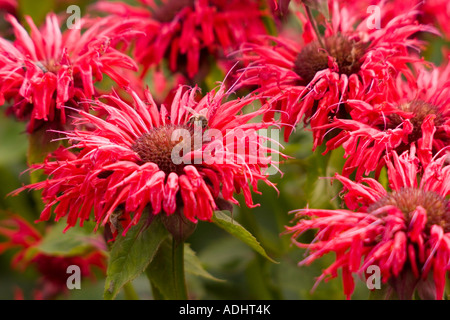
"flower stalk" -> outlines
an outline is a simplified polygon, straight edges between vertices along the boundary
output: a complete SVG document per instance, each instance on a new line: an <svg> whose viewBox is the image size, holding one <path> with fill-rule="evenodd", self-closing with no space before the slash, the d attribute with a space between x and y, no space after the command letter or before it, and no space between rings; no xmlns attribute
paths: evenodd
<svg viewBox="0 0 450 320"><path fill-rule="evenodd" d="M322 48L325 48L325 46L321 35L316 22L312 13L311 8L307 5L305 3L305 8L308 19L317 37L317 39L319 43Z"/></svg>
<svg viewBox="0 0 450 320"><path fill-rule="evenodd" d="M173 237L172 244L172 271L174 283L176 298L178 300L188 300L188 296L187 291L185 278L184 259L184 241L178 241Z"/></svg>

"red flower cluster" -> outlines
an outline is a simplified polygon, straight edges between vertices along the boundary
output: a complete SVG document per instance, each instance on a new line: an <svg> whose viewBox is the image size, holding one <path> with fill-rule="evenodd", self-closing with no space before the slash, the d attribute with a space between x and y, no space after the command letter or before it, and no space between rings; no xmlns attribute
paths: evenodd
<svg viewBox="0 0 450 320"><path fill-rule="evenodd" d="M165 0L158 3L151 0L140 0L140 6L136 7L120 2L112 2L101 1L94 6L97 10L125 18L131 17L143 20L142 29L147 35L137 40L134 56L144 69L143 74L152 66L159 66L164 58L167 58L169 67L172 72L181 72L191 79L200 72L204 74L208 72L209 64L213 61L227 61L226 55L238 48L240 44L248 41L257 35L266 33L263 18L270 17L270 13L267 9L261 11L260 2L255 0L236 1L238 0Z"/></svg>
<svg viewBox="0 0 450 320"><path fill-rule="evenodd" d="M318 280L337 277L339 268L342 272L345 295L350 298L354 289L353 273L364 275L370 265L380 267L383 282L391 286L400 299L411 299L416 290L422 298L442 299L450 263L450 204L449 165L448 160L450 137L450 112L448 94L450 68L446 61L438 67L420 57L424 33L439 35L434 26L420 24L419 17L425 7L407 8L395 1L377 4L383 23L374 28L348 5L330 1L331 21L325 23L325 33L321 38L314 21L298 13L304 28L303 42L276 39L276 46L250 44L244 52L244 60L250 61L245 82L255 86L262 98L273 102L274 110L281 110L280 120L293 128L303 117L313 133L314 149L323 144L327 145L325 152L339 148L344 148L346 158L342 173L336 173L335 179L343 184L342 209L329 210L308 208L297 210L296 224L286 227L297 247L308 249L307 256L300 264L308 264L327 253L335 252L336 261L324 270ZM306 230L316 230L316 236L311 243L300 243L299 238ZM383 185L379 179L383 172L386 168L389 185ZM292 130L288 128L285 137L287 141ZM435 288L433 293L426 292L430 285Z"/></svg>
<svg viewBox="0 0 450 320"><path fill-rule="evenodd" d="M324 153L340 148L344 151L345 165L333 178L344 185L341 210L308 209L297 210L295 225L286 227L296 245L310 250L302 264L308 264L327 253L334 252L337 260L318 278L336 277L341 269L345 294L349 299L354 289L353 274L363 275L369 266L379 266L384 283L392 286L400 298L410 298L416 289L422 297L443 298L446 279L450 266L450 165L448 160L450 137L450 67L446 56L440 66L427 61L424 54L430 37L448 37L444 14L445 3L437 0L427 4L410 4L398 1L362 1L355 5L350 1L198 0L140 0L135 6L122 2L99 1L88 8L100 16L81 18L75 28L65 28L63 17L50 12L39 28L30 17L24 17L29 32L18 16L6 15L15 39L0 38L0 104L19 120L27 120L27 134L34 135L41 128L51 131L59 147L47 153L44 162L30 164L30 171L40 170L45 178L11 192L14 196L26 190L40 190L44 204L39 221L64 220L70 228L93 220L111 242L124 235L140 221L159 215L173 236L185 241L199 221L212 221L216 210L228 209L238 203L236 194L242 193L246 206L254 208L253 193L259 193L258 183L262 182L276 189L270 178L269 169L277 168L278 156L285 157L263 131L283 129L286 144L300 122L312 132L313 152L322 146ZM26 249L40 241L40 235L17 217L7 223L18 225L18 230L0 229L10 239L0 250L16 245ZM65 266L73 260L40 254L31 261L59 291L59 272L54 266ZM309 229L318 231L312 243L302 243L298 237ZM440 8L435 24L423 16ZM88 266L99 261L96 256L77 262ZM398 282L413 278L406 292ZM424 289L430 284L435 287L432 295ZM23 260L23 252L15 260Z"/></svg>
<svg viewBox="0 0 450 320"><path fill-rule="evenodd" d="M18 119L29 120L27 130L31 133L46 121L62 125L66 124L67 118L65 106L89 109L81 104L87 99L91 99L96 93L94 83L102 80L106 75L122 86L126 86L130 82L122 76L118 70L123 69L137 70L137 66L132 58L114 48L119 42L128 41L136 35L136 31L130 28L136 25L136 20L125 19L119 20L111 17L99 19L82 19L77 27L63 32L59 29L61 23L56 15L50 14L46 16L45 24L41 29L37 28L30 17L25 17L31 30L31 36L14 16L8 15L7 19L13 27L16 38L13 42L0 37L0 104L4 104L6 100L13 100L10 110Z"/></svg>
<svg viewBox="0 0 450 320"><path fill-rule="evenodd" d="M279 152L266 146L269 138L260 134L257 130L266 130L276 122L250 122L268 110L265 105L252 112L243 112L258 99L254 96L230 99L234 88L226 89L224 85L200 97L198 88L187 89L181 86L173 88L174 93L161 104L155 102L143 81L129 72L142 69L144 76L149 66L159 66L166 57L173 71L181 71L179 55L184 56L187 75L192 78L198 71L202 51L219 60L257 33L265 32L262 17L266 15L265 10L260 10L258 1L248 1L246 11L241 11L239 2L198 0L194 1L167 1L157 5L151 1L142 1L142 8L135 8L122 3L98 2L94 9L113 14L103 18L82 18L76 27L62 32L60 28L61 22L55 14L48 14L43 28L36 27L30 17L25 18L31 30L31 34L12 16L6 17L14 29L16 40L0 39L0 95L2 103L11 103L10 110L18 119L29 118L28 133L33 134L39 122L69 143L49 154L43 163L31 165L33 170L42 169L47 179L16 190L12 195L28 189L41 189L46 206L39 220L50 220L53 209L57 219L66 218L68 227L94 218L98 227L107 226L115 236L121 226L124 233L139 221L144 212L146 216L160 213L180 217L195 225L198 220L211 220L214 211L238 203L233 194L242 192L247 206L254 207L251 191L258 192L257 182L261 180L270 185L267 169L275 164ZM97 85L107 75L118 87L103 96Z"/></svg>
<svg viewBox="0 0 450 320"><path fill-rule="evenodd" d="M293 233L294 243L303 248L308 248L311 252L301 264L307 264L327 253L332 252L336 253L336 261L321 274L319 280L329 277L336 277L338 269L342 269L344 292L349 298L353 292L354 286L353 272L362 276L370 265L380 266L383 283L391 282L401 299L411 299L416 285L426 280L429 274L433 274L435 290L433 298L442 299L446 281L446 276L450 268L450 203L447 197L450 195L450 166L445 164L446 156L430 162L426 167L421 168L413 149L411 153L406 152L400 156L393 152L391 161L387 162L389 182L388 190L375 179L367 178L358 183L338 174L334 177L343 184L345 192L343 199L348 209L329 210L317 209L303 209L297 211L298 222L295 226L287 227L287 231ZM295 239L308 229L319 229L315 239L309 244L299 243ZM406 291L395 287L399 277L405 277L410 272L416 282ZM427 298L431 297L420 291Z"/></svg>
<svg viewBox="0 0 450 320"><path fill-rule="evenodd" d="M415 78L416 84L408 84L397 78L397 85L392 90L389 97L380 102L371 103L358 99L347 100L348 104L352 110L350 119L340 119L336 118L331 122L322 126L321 129L331 133L338 129L339 133L327 141L326 145L329 151L342 145L348 158L345 165L344 172L346 176L356 170L356 178L359 179L363 174L367 175L371 172L376 172L378 176L380 170L385 166L384 155L388 155L393 151L400 153L409 149L412 144L416 145L419 159L426 166L436 154L447 150L450 143L450 127L449 90L450 80L449 76L450 66L446 66L445 69L434 68L430 70L420 67Z"/></svg>
<svg viewBox="0 0 450 320"><path fill-rule="evenodd" d="M415 12L401 14L390 21L380 29L373 28L366 22L366 11L355 12L347 6L339 7L339 1L329 1L332 12L331 21L325 24L325 32L323 36L317 35L311 21L301 11L296 12L304 30L301 36L288 34L277 37L260 36L260 42L243 45L241 58L246 64L241 85L255 87L255 91L264 99L269 100L273 105L274 111L279 110L282 123L286 124L285 138L286 142L293 129L302 119L309 124L313 133L315 148L323 142L326 130L323 126L329 123L330 118L346 119L351 111L351 107L344 102L353 99L361 99L365 101L379 101L385 99L396 86L396 79L401 75L412 81L413 76L407 64L420 59L410 53L410 49L420 49L423 42L410 36L419 32L436 32L432 27L416 23ZM272 118L274 114L268 113L266 119Z"/></svg>
<svg viewBox="0 0 450 320"><path fill-rule="evenodd" d="M132 92L133 104L129 105L115 95L106 96L111 105L97 100L94 108L108 115L105 120L82 110L74 122L75 126L90 124L94 127L90 130L76 130L64 133L78 151L62 148L55 151L45 163L33 165L33 169L43 169L50 179L20 188L15 193L28 189L44 189L43 195L46 205L40 220L48 220L53 206L57 205L55 209L56 219L67 216L68 227L90 219L91 209L95 212L95 221L100 225L110 224L114 233L118 227L112 222L117 211L124 227L124 234L139 221L144 211L157 214L163 211L165 215L182 214L194 224L199 220L210 220L214 210L219 208L220 201L228 201L238 204L233 195L234 191L243 191L247 205L253 207L249 182L257 192L257 182L261 180L271 185L264 171L272 162L268 155L273 151L262 146L265 138L259 135L257 130L269 127L270 123L246 123L250 119L262 114L267 109L261 108L251 114L237 115L240 110L254 101L254 97L222 102L227 94L221 86L217 92L209 93L199 101L195 100L196 89L186 90L180 87L170 107L157 106L148 91L145 102ZM196 114L204 116L198 121L194 121Z"/></svg>

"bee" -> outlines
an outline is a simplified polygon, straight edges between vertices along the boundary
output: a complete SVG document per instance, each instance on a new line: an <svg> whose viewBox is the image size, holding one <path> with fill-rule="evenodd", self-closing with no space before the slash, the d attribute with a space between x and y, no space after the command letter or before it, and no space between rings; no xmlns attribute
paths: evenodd
<svg viewBox="0 0 450 320"><path fill-rule="evenodd" d="M42 63L38 61L39 62L35 62L35 65L41 69L44 74L48 72L48 70Z"/></svg>
<svg viewBox="0 0 450 320"><path fill-rule="evenodd" d="M116 231L121 229L122 228L121 223L122 220L124 220L122 217L122 212L118 210L116 210L110 215L109 220L111 232L115 233Z"/></svg>
<svg viewBox="0 0 450 320"><path fill-rule="evenodd" d="M187 123L188 125L192 125L197 124L200 122L201 124L201 128L204 129L208 127L208 119L203 115L194 115L190 117Z"/></svg>
<svg viewBox="0 0 450 320"><path fill-rule="evenodd" d="M193 109L189 108L192 114L193 114L189 119L187 123L187 125L191 126L192 125L198 125L200 122L202 130L203 129L206 129L208 126L208 120L205 114L207 110L205 109L201 110L200 113L195 112Z"/></svg>

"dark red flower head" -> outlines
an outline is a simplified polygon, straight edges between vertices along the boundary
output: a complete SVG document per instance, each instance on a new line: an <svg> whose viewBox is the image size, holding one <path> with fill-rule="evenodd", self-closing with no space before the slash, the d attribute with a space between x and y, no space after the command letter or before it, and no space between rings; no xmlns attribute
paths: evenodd
<svg viewBox="0 0 450 320"><path fill-rule="evenodd" d="M314 148L321 144L326 130L320 127L328 123L333 116L345 120L350 112L342 102L349 99L359 99L365 101L372 101L385 96L395 87L397 74L402 74L408 79L412 78L408 63L420 60L409 51L422 49L422 42L412 36L420 32L435 32L433 27L417 24L415 12L402 13L386 23L383 15L379 16L384 22L379 29L367 23L368 15L365 8L359 11L338 1L330 1L331 22L324 22L325 32L318 38L311 23L302 11L296 12L302 25L302 33L289 30L277 37L260 37L260 42L247 44L242 47L242 59L246 65L240 86L252 88L260 94L262 99L269 100L273 105L273 111L280 111L281 122L287 125L285 135L285 141L297 124L302 120L312 128L314 140ZM271 119L275 114L268 113L265 119ZM384 2L378 6L382 15Z"/></svg>
<svg viewBox="0 0 450 320"><path fill-rule="evenodd" d="M263 146L267 139L259 134L258 130L268 128L272 123L248 122L266 111L266 107L247 114L239 114L242 109L255 101L255 97L224 101L229 95L222 86L217 92L213 91L196 100L197 89L179 88L170 106L156 106L148 90L144 100L131 90L132 104L128 104L113 94L106 97L108 104L97 100L93 107L108 115L106 120L80 110L80 116L75 120L76 124L91 123L95 128L91 131L76 130L64 133L72 143L73 147L57 149L43 164L33 166L34 169L43 169L49 179L22 188L16 192L27 189L42 189L46 206L41 215L41 220L49 220L53 206L56 219L67 217L68 228L91 218L92 209L98 226L108 224L114 232L123 224L125 232L139 221L144 212L145 216L163 213L168 216L178 215L195 224L198 220L210 220L214 210L219 209L224 202L238 203L233 194L243 192L247 206L254 207L250 186L257 192L257 183L261 180L270 185L266 169L275 163L276 150Z"/></svg>
<svg viewBox="0 0 450 320"><path fill-rule="evenodd" d="M6 12L11 14L15 14L18 6L18 4L17 0L0 0L0 11Z"/></svg>
<svg viewBox="0 0 450 320"><path fill-rule="evenodd" d="M145 37L140 38L136 46L135 57L144 67L144 72L152 66L159 66L165 57L172 72L181 71L191 79L198 73L204 73L203 69L208 68L211 58L218 59L224 59L225 55L238 48L241 43L248 41L256 35L267 33L262 19L270 14L268 9L261 9L259 1L251 0L166 0L157 2L149 0L140 0L141 4L137 8L121 2L111 2L101 1L94 6L97 10L124 17L132 17L141 19L144 24Z"/></svg>
<svg viewBox="0 0 450 320"><path fill-rule="evenodd" d="M104 75L108 76L121 86L128 86L128 81L120 74L119 70L124 69L137 70L137 65L130 57L114 48L119 42L131 40L137 33L130 28L136 25L136 20L120 19L109 17L93 20L89 19L80 19L80 25L62 32L60 28L60 22L55 14L48 14L42 28L38 29L29 16L25 18L31 30L30 35L25 29L13 16L8 15L7 19L13 27L16 39L12 42L0 37L0 105L12 99L11 111L20 119L29 119L28 132L32 132L37 126L36 122L49 121L65 124L67 115L63 106L79 107L78 103L91 98L97 93L93 83L103 80Z"/></svg>
<svg viewBox="0 0 450 320"><path fill-rule="evenodd" d="M319 280L329 277L334 279L338 274L338 269L342 270L344 293L349 299L354 289L354 281L352 274L364 275L368 267L372 265L380 268L382 282L392 286L400 298L411 299L415 289L424 297L430 298L430 293L426 289L430 285L435 289L431 296L436 299L443 299L446 280L450 270L450 166L445 163L445 156L432 161L425 167L421 167L412 147L411 153L406 152L399 156L393 151L388 167L389 187L387 188L372 178L365 178L358 182L354 182L343 176L336 174L336 178L344 185L343 200L348 209L325 210L308 208L297 211L298 222L293 226L287 227L287 231L292 234L294 243L302 248L309 248L308 257L300 263L307 264L332 251L336 254L336 261L321 273ZM307 230L318 230L315 239L309 244L301 243L296 239Z"/></svg>
<svg viewBox="0 0 450 320"><path fill-rule="evenodd" d="M352 111L350 113L352 119L342 119L336 118L320 128L330 133L338 132L326 142L327 151L343 146L347 159L344 168L343 174L347 176L356 170L356 179L375 171L377 176L385 164L384 160L393 150L399 154L408 149L413 143L417 148L418 157L424 165L429 163L435 155L450 152L450 100L449 96L450 80L449 76L450 65L438 68L427 69L416 65L417 75L414 79L414 84L403 81L400 75L394 88L389 92L389 96L380 102L370 103L356 99L346 101Z"/></svg>

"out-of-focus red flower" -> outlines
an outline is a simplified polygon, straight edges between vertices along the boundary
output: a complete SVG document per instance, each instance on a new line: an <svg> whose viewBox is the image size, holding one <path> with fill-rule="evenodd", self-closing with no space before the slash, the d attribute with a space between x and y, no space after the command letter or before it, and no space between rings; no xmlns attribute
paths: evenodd
<svg viewBox="0 0 450 320"><path fill-rule="evenodd" d="M281 15L285 15L287 14L289 10L289 6L290 0L271 0L270 3L271 7L276 11L279 11Z"/></svg>
<svg viewBox="0 0 450 320"><path fill-rule="evenodd" d="M253 88L263 99L270 100L274 106L273 111L280 111L281 122L287 125L285 135L286 141L296 125L302 120L312 128L315 148L322 143L325 131L320 127L328 122L331 117L346 118L349 111L343 101L357 98L364 101L372 101L385 96L395 87L397 75L403 73L408 80L412 77L407 63L419 60L416 55L411 54L410 50L422 48L422 42L412 36L419 32L436 32L432 27L416 23L416 13L412 11L398 15L389 21L383 20L383 1L380 5L381 20L385 23L378 29L367 21L370 16L365 9L358 13L354 8L344 5L340 7L340 1L330 1L331 22L324 21L325 29L324 35L318 39L311 23L303 12L298 11L297 15L302 25L303 32L294 39L290 37L260 37L260 43L245 44L242 48L242 60L246 66L239 86ZM271 119L275 114L267 113L265 119Z"/></svg>
<svg viewBox="0 0 450 320"><path fill-rule="evenodd" d="M241 43L248 41L256 35L267 33L262 18L270 16L270 9L261 10L260 1L254 0L165 0L157 2L150 0L140 0L141 6L136 7L120 2L113 2L101 1L94 6L97 10L124 17L138 18L142 20L146 36L141 38L137 43L134 56L144 67L144 74L150 66L159 65L164 58L168 59L169 67L172 71L181 71L191 79L200 72L210 63L210 58L219 59L225 59L227 54L238 48Z"/></svg>
<svg viewBox="0 0 450 320"><path fill-rule="evenodd" d="M429 23L434 25L441 31L444 38L450 41L450 27L448 23L448 18L450 15L450 2L443 0L428 0L426 1L418 1L419 7L421 11L420 19L425 23ZM401 2L400 0L395 2Z"/></svg>
<svg viewBox="0 0 450 320"><path fill-rule="evenodd" d="M296 216L300 220L293 226L287 227L287 232L292 234L293 242L301 248L308 248L308 256L300 264L307 264L330 252L336 253L336 261L324 270L318 280L337 277L339 268L342 270L344 293L349 299L354 289L353 274L363 275L369 266L374 265L380 268L383 283L388 283L393 286L400 298L411 299L415 288L420 294L430 298L430 293L421 284L431 277L431 285L436 287L431 297L442 300L447 276L450 267L449 263L450 253L450 203L448 199L450 192L450 166L445 164L445 156L432 161L422 169L412 147L410 154L407 150L399 157L394 151L388 165L389 186L387 190L377 181L371 178L364 178L358 183L337 174L335 178L344 185L343 199L348 209L327 210L319 209L306 209L298 210ZM314 240L309 244L297 241L298 237L307 230L318 230ZM404 283L405 279L409 279L409 283Z"/></svg>
<svg viewBox="0 0 450 320"><path fill-rule="evenodd" d="M39 251L38 247L42 239L42 235L29 223L23 218L17 215L14 215L6 219L0 220L0 236L6 237L6 241L0 243L0 254L10 249L19 249L12 259L12 268L22 271L26 268L31 267L35 268L40 275L39 282L39 287L35 290L34 295L36 299L51 299L60 294L67 292L67 279L68 277L67 268L72 265L80 267L80 274L81 278L90 277L94 279L93 267L97 267L101 270L106 271L106 256L100 251L107 248L99 248L95 247L81 255L67 256L62 256L50 255ZM23 298L23 293L20 290L15 293L17 299Z"/></svg>
<svg viewBox="0 0 450 320"><path fill-rule="evenodd" d="M269 127L272 123L248 122L266 111L266 106L246 114L239 114L243 108L252 104L256 98L251 96L236 100L224 101L229 95L222 85L218 90L209 92L201 99L196 98L197 89L179 87L168 109L164 104L158 107L147 90L144 101L133 91L129 92L134 102L130 106L114 94L104 97L109 104L97 100L93 108L108 115L105 120L83 111L75 120L76 124L91 123L94 127L92 131L75 130L64 134L75 144L68 149L60 148L42 164L33 165L33 169L43 169L49 179L19 189L16 193L26 189L43 189L42 195L46 205L39 220L48 220L53 206L57 219L67 217L68 228L91 218L92 208L97 226L108 224L114 233L121 222L124 228L123 235L138 222L145 211L145 218L163 212L165 216L178 215L195 224L199 220L210 220L214 210L219 208L223 202L238 203L233 194L243 192L246 204L250 207L254 206L250 186L258 193L257 184L259 180L271 185L265 170L274 163L272 149L263 145L267 138L260 135L257 130Z"/></svg>
<svg viewBox="0 0 450 320"><path fill-rule="evenodd" d="M3 13L15 14L18 6L18 4L16 0L0 0L0 12L3 11Z"/></svg>
<svg viewBox="0 0 450 320"><path fill-rule="evenodd" d="M345 150L345 157L348 157L344 167L343 175L347 176L357 169L356 178L358 179L364 174L376 172L376 177L384 164L384 156L395 150L399 154L408 149L412 143L417 147L418 158L426 166L436 154L450 152L450 95L450 65L441 68L425 69L419 65L414 83L408 83L399 78L396 85L384 101L370 104L358 99L346 101L352 111L350 113L351 119L336 119L320 128L332 133L335 128L339 133L326 142L327 151L342 146Z"/></svg>
<svg viewBox="0 0 450 320"><path fill-rule="evenodd" d="M78 103L91 98L97 92L93 84L102 80L105 74L122 87L128 85L128 81L120 73L121 69L137 70L137 65L130 57L115 48L122 43L126 43L136 36L137 32L130 29L137 24L135 20L110 17L98 19L80 19L80 25L62 32L57 16L53 14L48 14L43 27L37 28L30 17L25 18L31 30L30 35L25 29L13 16L7 15L7 19L13 27L16 39L12 42L0 37L0 105L12 99L10 110L18 119L30 120L27 127L28 132L32 132L39 126L39 122L45 121L65 125L67 109L62 106L80 107Z"/></svg>
<svg viewBox="0 0 450 320"><path fill-rule="evenodd" d="M6 14L10 14L14 16L17 16L18 6L17 0L0 0L0 36L3 37L7 38L12 37L12 29L9 23L5 20L5 16Z"/></svg>

